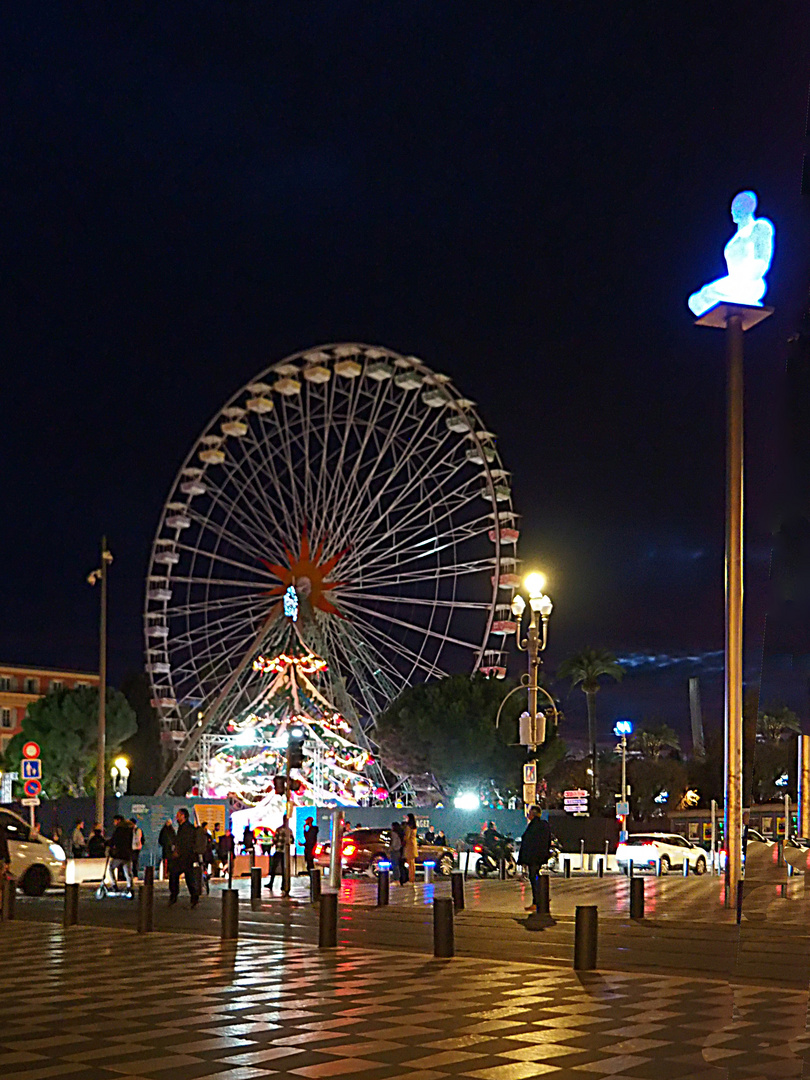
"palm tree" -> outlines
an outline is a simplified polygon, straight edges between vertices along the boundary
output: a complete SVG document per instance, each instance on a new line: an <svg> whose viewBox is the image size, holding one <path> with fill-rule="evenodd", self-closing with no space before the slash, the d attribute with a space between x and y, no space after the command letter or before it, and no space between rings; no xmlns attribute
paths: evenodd
<svg viewBox="0 0 810 1080"><path fill-rule="evenodd" d="M794 733L801 734L801 726L798 716L786 706L772 706L762 711L757 718L757 735L761 737L766 741L774 742L779 741L785 735Z"/></svg>
<svg viewBox="0 0 810 1080"><path fill-rule="evenodd" d="M645 726L633 737L632 744L633 749L638 751L645 760L659 760L668 750L680 751L680 744L678 734L665 723L658 723Z"/></svg>
<svg viewBox="0 0 810 1080"><path fill-rule="evenodd" d="M600 678L604 676L620 681L623 675L623 669L612 653L606 650L587 649L570 657L560 665L557 674L559 678L570 679L572 687L579 684L586 697L592 778L592 794L595 799L598 795L595 699L600 686Z"/></svg>

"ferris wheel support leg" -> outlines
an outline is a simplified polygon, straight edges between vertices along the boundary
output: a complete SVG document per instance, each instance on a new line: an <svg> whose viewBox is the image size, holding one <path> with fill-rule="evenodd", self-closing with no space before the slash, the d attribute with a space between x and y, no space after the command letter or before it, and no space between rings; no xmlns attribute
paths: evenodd
<svg viewBox="0 0 810 1080"><path fill-rule="evenodd" d="M216 716L222 704L230 693L239 678L252 661L271 625L278 618L278 613L274 606L255 638L212 705L204 714L191 734L156 791L157 796L165 795L169 790Z"/></svg>

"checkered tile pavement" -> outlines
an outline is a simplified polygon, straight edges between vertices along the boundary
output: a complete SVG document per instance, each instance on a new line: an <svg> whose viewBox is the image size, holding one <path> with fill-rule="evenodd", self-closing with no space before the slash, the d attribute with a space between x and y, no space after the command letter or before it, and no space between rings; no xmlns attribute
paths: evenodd
<svg viewBox="0 0 810 1080"><path fill-rule="evenodd" d="M637 1078L714 1080L800 1078L810 1042L807 1032L808 992L697 979L623 973L588 973L472 959L437 961L412 954L344 949L329 954L307 946L242 940L237 944L171 934L138 935L99 927L60 928L20 922L0 925L0 1077L4 1080L102 1080L193 1080L214 1077L230 1080L277 1077L436 1080L443 1077L473 1077L487 1080Z"/></svg>

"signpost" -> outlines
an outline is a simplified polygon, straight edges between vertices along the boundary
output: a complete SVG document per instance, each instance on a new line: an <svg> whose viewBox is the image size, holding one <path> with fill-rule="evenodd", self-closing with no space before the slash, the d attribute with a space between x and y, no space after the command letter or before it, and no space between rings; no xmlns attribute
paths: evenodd
<svg viewBox="0 0 810 1080"><path fill-rule="evenodd" d="M40 804L39 795L42 789L42 772L40 756L40 746L35 742L29 741L22 747L21 778L24 782L23 789L26 797L22 801L23 805L28 806L30 817L29 823L32 830L35 825L35 807Z"/></svg>
<svg viewBox="0 0 810 1080"><path fill-rule="evenodd" d="M588 792L583 789L572 789L563 792L564 804L564 810L577 816L587 816L588 812Z"/></svg>

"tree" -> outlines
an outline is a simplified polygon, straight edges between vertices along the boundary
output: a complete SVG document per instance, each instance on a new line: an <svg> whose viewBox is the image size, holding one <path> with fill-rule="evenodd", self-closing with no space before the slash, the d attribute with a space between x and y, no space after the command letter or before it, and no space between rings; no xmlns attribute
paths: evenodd
<svg viewBox="0 0 810 1080"><path fill-rule="evenodd" d="M164 773L164 766L159 719L157 712L151 703L151 690L146 676L143 672L127 675L121 685L121 691L135 712L137 725L136 733L124 742L121 749L130 760L130 773L128 790L131 794L152 795Z"/></svg>
<svg viewBox="0 0 810 1080"><path fill-rule="evenodd" d="M677 733L665 723L660 722L643 726L631 739L631 748L639 753L644 760L657 760L669 755L668 751L680 752L680 742Z"/></svg>
<svg viewBox="0 0 810 1080"><path fill-rule="evenodd" d="M19 772L22 746L31 739L40 745L43 776L43 791L48 799L65 795L77 797L95 793L98 762L97 722L98 714L98 688L83 687L77 689L54 691L30 704L23 719L21 732L9 742L5 755L5 768ZM135 713L121 692L108 688L106 694L106 760L103 767L106 775L113 760L120 752L122 743L134 733L137 725Z"/></svg>
<svg viewBox="0 0 810 1080"><path fill-rule="evenodd" d="M776 706L772 705L763 710L759 715L757 721L757 735L764 741L775 742L789 735L801 733L801 726L798 716L785 705Z"/></svg>
<svg viewBox="0 0 810 1080"><path fill-rule="evenodd" d="M525 760L525 751L516 745L518 715L525 706L525 699L517 693L505 704L498 729L494 725L498 709L512 685L477 674L473 676L457 675L405 689L379 718L373 735L386 765L401 775L410 776L418 789L445 799L468 787L477 791L485 784L504 795L519 793L521 763Z"/></svg>
<svg viewBox="0 0 810 1080"><path fill-rule="evenodd" d="M557 676L562 679L570 679L572 687L579 684L586 698L591 766L592 771L591 788L594 801L598 798L599 787L598 782L597 737L595 703L597 693L600 688L600 678L607 677L619 682L623 676L623 669L612 653L606 650L586 649L564 661L558 670Z"/></svg>

